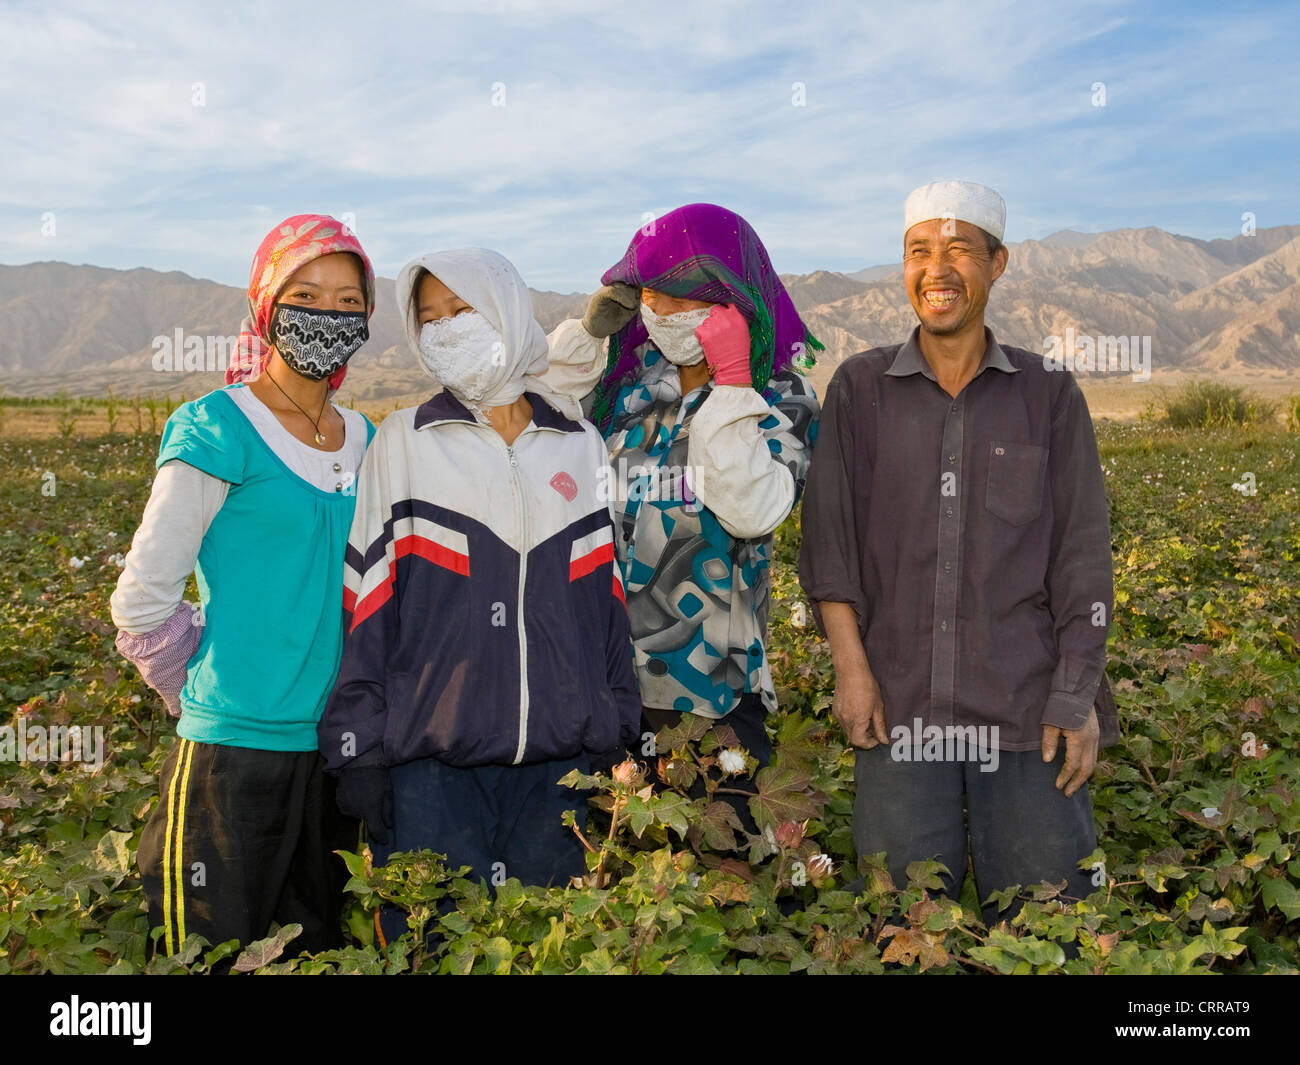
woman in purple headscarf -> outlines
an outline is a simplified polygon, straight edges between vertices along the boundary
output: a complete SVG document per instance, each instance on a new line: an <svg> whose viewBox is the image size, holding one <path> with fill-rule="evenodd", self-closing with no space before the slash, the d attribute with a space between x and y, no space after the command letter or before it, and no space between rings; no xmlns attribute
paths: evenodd
<svg viewBox="0 0 1300 1065"><path fill-rule="evenodd" d="M735 754L723 766L742 780L772 754L763 719L777 705L766 652L772 534L792 510L801 492L815 437L819 403L800 370L822 346L806 330L756 233L739 215L712 204L692 204L673 211L638 230L621 261L606 272L584 318L563 323L552 333L548 384L581 399L609 446L612 475L607 494L614 509L645 722L651 732L680 722L683 712L726 722L733 734L719 733L724 746L742 747L752 758L742 770ZM734 804L746 828L754 829L744 800Z"/></svg>

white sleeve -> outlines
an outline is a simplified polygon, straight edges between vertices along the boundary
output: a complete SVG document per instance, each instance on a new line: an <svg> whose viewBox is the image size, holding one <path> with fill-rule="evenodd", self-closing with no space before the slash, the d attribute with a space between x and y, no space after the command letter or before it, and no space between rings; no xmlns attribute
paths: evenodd
<svg viewBox="0 0 1300 1065"><path fill-rule="evenodd" d="M556 392L571 397L579 403L594 390L605 370L608 340L590 336L579 319L569 319L559 324L548 336L549 358L548 368L539 378Z"/></svg>
<svg viewBox="0 0 1300 1065"><path fill-rule="evenodd" d="M796 485L790 469L773 455L761 423L776 412L763 397L750 386L715 386L693 418L690 429L686 476L688 487L731 536L744 540L765 536L781 524L794 505Z"/></svg>
<svg viewBox="0 0 1300 1065"><path fill-rule="evenodd" d="M204 535L225 500L229 485L224 481L175 458L164 463L156 475L144 514L124 563L124 567L110 601L113 622L119 629L136 634L149 633L167 620L181 602L188 577L194 569Z"/></svg>

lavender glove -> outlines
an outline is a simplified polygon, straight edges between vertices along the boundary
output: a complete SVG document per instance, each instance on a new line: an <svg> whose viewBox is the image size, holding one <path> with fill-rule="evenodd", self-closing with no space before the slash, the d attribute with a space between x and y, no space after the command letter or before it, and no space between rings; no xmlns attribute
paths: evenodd
<svg viewBox="0 0 1300 1065"><path fill-rule="evenodd" d="M119 630L114 644L120 653L138 668L143 679L163 700L171 716L178 718L182 715L178 697L187 680L187 666L199 645L203 626L195 623L199 615L191 604L182 601L174 613L160 626L146 634L135 634Z"/></svg>

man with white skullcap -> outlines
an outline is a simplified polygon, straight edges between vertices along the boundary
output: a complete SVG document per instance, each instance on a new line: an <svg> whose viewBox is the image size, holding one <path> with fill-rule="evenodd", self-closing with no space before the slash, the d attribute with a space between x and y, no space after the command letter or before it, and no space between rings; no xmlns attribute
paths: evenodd
<svg viewBox="0 0 1300 1065"><path fill-rule="evenodd" d="M966 181L943 181L919 187L907 199L904 212L904 282L919 324L906 342L853 355L840 365L828 387L803 507L800 580L831 646L836 675L834 712L856 749L854 841L860 855L887 852L892 878L903 887L907 863L936 858L946 866L945 893L958 898L966 870L968 841L980 900L1011 885L1069 881L1062 896L1077 899L1093 891L1089 873L1078 866L1097 846L1087 786L1099 746L1118 741L1117 718L1103 671L1113 592L1107 503L1092 425L1083 395L1069 373L1049 372L1041 355L998 344L984 321L989 290L1007 267L1004 200L992 189ZM985 906L985 921L997 920L997 907Z"/></svg>

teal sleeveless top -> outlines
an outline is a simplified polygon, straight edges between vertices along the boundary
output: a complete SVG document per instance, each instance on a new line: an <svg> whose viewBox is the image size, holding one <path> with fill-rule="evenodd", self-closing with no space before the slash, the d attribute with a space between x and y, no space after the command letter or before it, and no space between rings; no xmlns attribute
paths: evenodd
<svg viewBox="0 0 1300 1065"><path fill-rule="evenodd" d="M175 458L230 483L227 496L202 541L195 569L205 623L199 647L188 665L188 680L180 695L179 735L192 741L285 752L309 751L317 748L316 727L339 668L343 629L342 590L345 552L356 501L352 478L344 479L351 491L324 492L292 472L262 438L228 393L232 384L179 407L164 428L157 466ZM367 418L367 447L376 430Z"/></svg>

